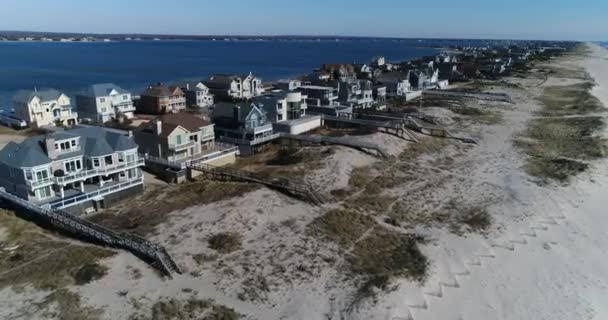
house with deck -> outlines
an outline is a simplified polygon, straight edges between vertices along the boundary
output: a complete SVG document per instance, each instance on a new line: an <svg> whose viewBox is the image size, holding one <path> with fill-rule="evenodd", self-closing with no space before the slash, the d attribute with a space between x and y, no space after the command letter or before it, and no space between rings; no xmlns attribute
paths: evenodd
<svg viewBox="0 0 608 320"><path fill-rule="evenodd" d="M368 80L357 80L353 81L343 81L339 83L338 98L339 104L348 105L352 105L356 109L367 109L371 108L374 102L373 93L372 82Z"/></svg>
<svg viewBox="0 0 608 320"><path fill-rule="evenodd" d="M191 114L183 113L173 113L160 116L149 122L141 124L134 132L134 138L139 147L140 153L172 162L181 162L196 159L202 156L206 152L214 149L215 145L215 140L214 125L208 121Z"/></svg>
<svg viewBox="0 0 608 320"><path fill-rule="evenodd" d="M210 93L210 89L201 82L199 81L184 81L176 84L175 86L179 87L183 91L185 95L186 101L187 106L194 109L207 108L214 104L214 95Z"/></svg>
<svg viewBox="0 0 608 320"><path fill-rule="evenodd" d="M248 99L262 94L263 92L262 81L251 73L241 76L235 75L217 74L210 76L208 80L201 81L207 87L208 87L211 93L222 99Z"/></svg>
<svg viewBox="0 0 608 320"><path fill-rule="evenodd" d="M280 137L280 134L274 132L272 123L268 118L266 113L263 107L253 102L243 102L231 103L223 102L215 105L212 112L211 117L215 125L215 131L217 139L224 142L236 144L240 146L240 150L242 154L250 154L254 152L256 147Z"/></svg>
<svg viewBox="0 0 608 320"><path fill-rule="evenodd" d="M144 180L141 169L145 161L138 156L138 146L130 135L121 131L98 127L76 127L72 129L59 131L50 134L31 137L20 143L10 142L0 152L0 184L6 191L35 204L54 209L64 209L79 213L94 209L102 209L143 190Z"/></svg>
<svg viewBox="0 0 608 320"><path fill-rule="evenodd" d="M186 107L186 98L184 93L178 86L167 86L160 84L148 86L148 89L143 93L141 95L139 102L136 107L137 113L148 114L162 114L183 111Z"/></svg>
<svg viewBox="0 0 608 320"><path fill-rule="evenodd" d="M387 94L390 97L405 97L407 93L412 91L412 89L409 80L409 72L395 71L383 73L377 77L377 82L382 85L386 86Z"/></svg>
<svg viewBox="0 0 608 320"><path fill-rule="evenodd" d="M78 113L72 110L71 99L65 94L53 89L49 89L39 90L35 89L33 90L21 90L17 92L13 99L15 116L27 122L28 126L38 128L40 127L62 125L72 126L78 123Z"/></svg>
<svg viewBox="0 0 608 320"><path fill-rule="evenodd" d="M252 101L265 112L268 120L273 123L274 132L280 132L292 134L300 134L312 130L321 126L321 117L316 115L307 115L306 112L308 108L307 101L307 96L298 91L282 91L278 90L259 97L253 98Z"/></svg>
<svg viewBox="0 0 608 320"><path fill-rule="evenodd" d="M134 118L135 107L133 103L132 96L130 92L121 88L114 84L106 83L104 84L96 84L89 87L83 92L76 96L78 111L81 118L86 119L99 123L104 123L122 117L129 119Z"/></svg>

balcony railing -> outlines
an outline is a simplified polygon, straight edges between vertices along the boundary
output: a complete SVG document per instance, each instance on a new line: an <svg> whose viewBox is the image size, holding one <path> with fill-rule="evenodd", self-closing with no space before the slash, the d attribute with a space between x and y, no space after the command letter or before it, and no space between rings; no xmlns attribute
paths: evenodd
<svg viewBox="0 0 608 320"><path fill-rule="evenodd" d="M188 142L180 144L171 143L170 142L168 146L170 150L177 151L181 151L187 149L196 145L198 143L195 141L188 141Z"/></svg>
<svg viewBox="0 0 608 320"><path fill-rule="evenodd" d="M65 185L73 182L85 180L89 178L95 177L100 175L105 176L118 172L137 167L145 165L145 159L139 157L137 160L127 163L125 163L110 167L83 171L61 177L54 177L54 182L58 184Z"/></svg>
<svg viewBox="0 0 608 320"><path fill-rule="evenodd" d="M251 145L251 146L260 144L269 141L279 138L281 136L280 132L275 134L268 135L266 136L260 137L250 140L240 139L236 138L222 137L219 139L225 142L232 143L240 145Z"/></svg>
<svg viewBox="0 0 608 320"><path fill-rule="evenodd" d="M269 123L261 126L257 126L252 128L246 128L245 130L248 132L256 134L261 133L272 130L273 128L272 123Z"/></svg>
<svg viewBox="0 0 608 320"><path fill-rule="evenodd" d="M143 176L138 178L131 180L107 187L98 189L92 192L81 194L71 197L65 198L52 202L48 206L52 209L62 209L82 203L88 201L111 194L117 192L124 190L137 185L143 184L144 180Z"/></svg>
<svg viewBox="0 0 608 320"><path fill-rule="evenodd" d="M36 188L48 186L54 184L54 182L55 182L53 178L42 179L44 180L33 181L27 180L26 183L31 189L36 189Z"/></svg>

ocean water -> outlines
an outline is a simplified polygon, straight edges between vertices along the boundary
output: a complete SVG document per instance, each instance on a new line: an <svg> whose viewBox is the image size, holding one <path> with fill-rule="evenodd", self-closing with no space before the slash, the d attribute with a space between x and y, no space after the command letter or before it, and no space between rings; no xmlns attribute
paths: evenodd
<svg viewBox="0 0 608 320"><path fill-rule="evenodd" d="M264 80L275 80L304 74L324 63L369 62L374 56L383 55L390 61L401 61L434 54L439 50L432 48L456 43L477 45L482 43L426 40L356 39L358 40L285 41L121 41L106 43L84 43L0 42L0 107L10 106L15 92L20 89L52 87L72 95L92 84L112 82L138 94L150 83L162 82L167 83L182 79L202 79L213 73L242 73L253 72Z"/></svg>

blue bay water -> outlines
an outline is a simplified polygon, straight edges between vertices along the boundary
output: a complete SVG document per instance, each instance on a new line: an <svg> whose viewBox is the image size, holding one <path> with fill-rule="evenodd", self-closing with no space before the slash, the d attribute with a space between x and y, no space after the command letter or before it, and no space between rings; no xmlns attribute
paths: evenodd
<svg viewBox="0 0 608 320"><path fill-rule="evenodd" d="M368 63L374 56L383 55L390 61L401 61L437 53L437 49L430 48L455 44L482 45L480 42L460 42L445 40L414 40L359 39L334 41L131 41L100 43L0 42L0 106L10 106L15 91L22 89L52 87L72 95L92 84L112 82L138 94L150 83L162 82L167 83L182 79L202 79L213 73L242 73L253 72L265 80L275 80L304 74L324 63Z"/></svg>

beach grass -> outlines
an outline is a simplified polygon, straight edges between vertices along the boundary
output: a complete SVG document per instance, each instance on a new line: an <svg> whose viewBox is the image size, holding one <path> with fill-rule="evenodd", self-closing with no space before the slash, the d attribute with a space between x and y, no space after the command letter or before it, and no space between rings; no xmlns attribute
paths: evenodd
<svg viewBox="0 0 608 320"><path fill-rule="evenodd" d="M597 134L604 129L606 125L603 117L596 114L604 109L601 102L590 93L594 83L588 82L573 85L545 87L538 100L542 103L542 109L537 112L538 117L529 121L527 129L520 137L515 140L515 144L529 156L526 166L527 173L540 179L540 182L546 182L550 180L566 183L573 177L585 171L590 167L586 162L605 157L607 149L607 142Z"/></svg>

